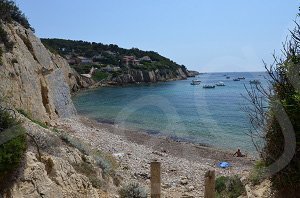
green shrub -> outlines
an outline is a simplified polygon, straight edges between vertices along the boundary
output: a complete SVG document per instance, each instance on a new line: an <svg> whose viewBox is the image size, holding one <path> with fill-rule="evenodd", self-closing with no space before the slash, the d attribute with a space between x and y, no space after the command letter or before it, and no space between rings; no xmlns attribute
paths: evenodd
<svg viewBox="0 0 300 198"><path fill-rule="evenodd" d="M0 107L0 190L5 181L7 182L9 181L8 177L14 170L18 168L22 159L23 155L26 150L27 144L26 146L26 141L25 130L16 119L13 113L2 107ZM5 180L2 178L6 178Z"/></svg>
<svg viewBox="0 0 300 198"><path fill-rule="evenodd" d="M226 176L221 176L216 179L216 193L217 197L222 198L236 198L240 196L241 195L245 194L245 192L246 192L244 187L238 176L234 176L230 177Z"/></svg>
<svg viewBox="0 0 300 198"><path fill-rule="evenodd" d="M1 23L0 25L0 43L3 43L7 51L11 51L13 49L14 43L9 40L7 32L5 31Z"/></svg>
<svg viewBox="0 0 300 198"><path fill-rule="evenodd" d="M103 153L98 150L92 153L92 155L96 162L96 165L102 169L104 174L105 174L109 175L114 176L114 170L116 170L117 169L119 165L115 158L112 155Z"/></svg>
<svg viewBox="0 0 300 198"><path fill-rule="evenodd" d="M103 186L103 182L97 176L97 172L93 165L87 163L87 162L83 162L79 164L73 164L74 169L78 172L84 175L89 178L90 182L92 183L93 187L98 188L99 188Z"/></svg>
<svg viewBox="0 0 300 198"><path fill-rule="evenodd" d="M47 129L49 128L44 122L37 120L33 119L31 115L24 110L22 109L17 109L18 112L23 115L34 123L42 127L43 128Z"/></svg>
<svg viewBox="0 0 300 198"><path fill-rule="evenodd" d="M66 133L62 133L60 136L61 139L68 144L73 147L78 149L81 152L86 155L89 155L90 154L90 150L87 146L86 144L82 143L83 142L78 139L73 137L72 137Z"/></svg>
<svg viewBox="0 0 300 198"><path fill-rule="evenodd" d="M108 73L100 71L96 71L93 75L92 77L94 79L92 80L99 81L106 79L109 75Z"/></svg>
<svg viewBox="0 0 300 198"><path fill-rule="evenodd" d="M260 184L263 180L265 164L263 161L258 161L254 167L251 171L249 177L249 181L250 181L252 185L256 185Z"/></svg>
<svg viewBox="0 0 300 198"><path fill-rule="evenodd" d="M145 189L139 186L140 185L136 183L132 183L126 186L121 189L120 189L119 193L121 198L147 198L147 194Z"/></svg>

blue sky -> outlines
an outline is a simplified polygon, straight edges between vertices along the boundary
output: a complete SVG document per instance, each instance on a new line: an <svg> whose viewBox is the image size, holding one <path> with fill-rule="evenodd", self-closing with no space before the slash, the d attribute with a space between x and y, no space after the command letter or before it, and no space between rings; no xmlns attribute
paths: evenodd
<svg viewBox="0 0 300 198"><path fill-rule="evenodd" d="M156 51L180 64L184 64L190 69L206 72L233 71L263 71L262 59L270 63L272 62L272 54L275 50L279 52L282 44L288 34L288 30L293 28L299 4L297 0L215 0L105 0L87 0L83 1L77 0L16 0L16 2L29 19L39 37L72 39L99 42L106 44L115 44L125 48L137 47L143 50L151 50Z"/></svg>

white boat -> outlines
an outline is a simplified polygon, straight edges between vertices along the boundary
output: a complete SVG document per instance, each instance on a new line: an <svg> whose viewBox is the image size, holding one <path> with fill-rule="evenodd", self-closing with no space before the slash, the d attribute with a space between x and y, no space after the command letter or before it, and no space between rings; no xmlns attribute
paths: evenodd
<svg viewBox="0 0 300 198"><path fill-rule="evenodd" d="M216 83L216 86L225 86L224 82L223 82L219 81L221 82Z"/></svg>
<svg viewBox="0 0 300 198"><path fill-rule="evenodd" d="M215 88L215 85L204 85L203 88Z"/></svg>
<svg viewBox="0 0 300 198"><path fill-rule="evenodd" d="M192 80L191 85L200 85L201 81L199 80Z"/></svg>
<svg viewBox="0 0 300 198"><path fill-rule="evenodd" d="M258 84L262 83L258 80L250 80L250 82L249 80L250 84Z"/></svg>
<svg viewBox="0 0 300 198"><path fill-rule="evenodd" d="M232 80L234 81L240 81L240 79L236 78L234 79Z"/></svg>

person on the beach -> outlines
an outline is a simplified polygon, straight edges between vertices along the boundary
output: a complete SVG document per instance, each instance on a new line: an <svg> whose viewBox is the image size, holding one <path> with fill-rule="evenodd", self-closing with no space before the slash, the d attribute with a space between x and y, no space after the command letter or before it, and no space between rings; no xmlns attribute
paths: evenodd
<svg viewBox="0 0 300 198"><path fill-rule="evenodd" d="M240 157L244 157L246 156L242 154L239 148L233 155L234 156Z"/></svg>

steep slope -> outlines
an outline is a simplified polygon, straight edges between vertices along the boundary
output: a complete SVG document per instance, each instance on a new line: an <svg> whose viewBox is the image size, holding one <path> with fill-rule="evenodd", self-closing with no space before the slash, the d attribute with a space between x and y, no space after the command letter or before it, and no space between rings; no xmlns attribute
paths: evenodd
<svg viewBox="0 0 300 198"><path fill-rule="evenodd" d="M70 68L67 62L62 57L53 54L48 51L41 42L30 29L26 29L22 26L15 22L11 24L3 23L3 29L7 32L9 40L15 44L11 51L3 53L2 58L2 64L0 67L0 87L1 93L10 104L16 108L22 109L30 113L35 118L48 123L51 119L53 119L60 117L69 117L75 115L76 111L71 100L70 90L76 91L81 87L89 85L84 84L76 72Z"/></svg>

